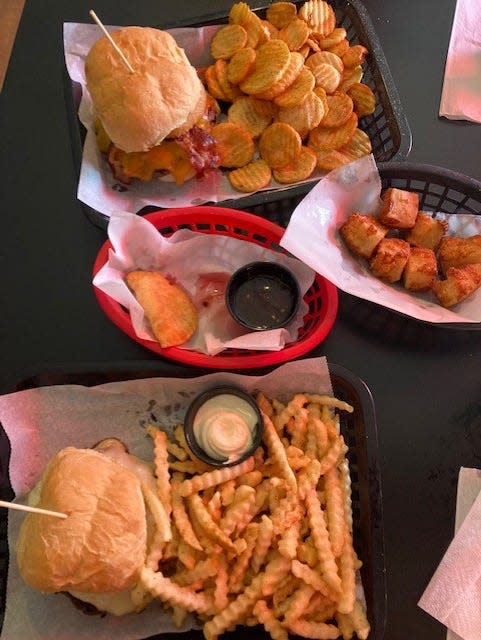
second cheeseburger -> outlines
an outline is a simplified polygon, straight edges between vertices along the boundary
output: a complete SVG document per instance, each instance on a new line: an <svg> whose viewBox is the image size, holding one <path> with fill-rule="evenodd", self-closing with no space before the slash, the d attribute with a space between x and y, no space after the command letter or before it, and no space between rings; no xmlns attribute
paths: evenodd
<svg viewBox="0 0 481 640"><path fill-rule="evenodd" d="M155 491L155 481L150 465L128 453L120 441L110 438L98 444L95 449L64 448L50 461L39 484L29 497L29 502L35 506L65 513L66 519L30 513L22 523L17 544L17 560L21 576L30 587L45 593L65 592L78 601L92 605L99 611L122 615L139 609L132 599L132 591L136 585L145 562L149 533L149 521L144 502L142 484Z"/></svg>
<svg viewBox="0 0 481 640"><path fill-rule="evenodd" d="M181 184L196 175L200 176L219 165L214 140L208 132L216 115L216 104L206 92L196 70L189 61L185 53L168 32L152 28L131 26L115 31L111 35L118 48L123 52L133 70L129 69L106 36L94 43L86 58L85 69L87 87L91 96L96 116L97 137L101 151L105 153L116 178L128 184L132 178L150 181L157 172L170 176L176 183Z"/></svg>

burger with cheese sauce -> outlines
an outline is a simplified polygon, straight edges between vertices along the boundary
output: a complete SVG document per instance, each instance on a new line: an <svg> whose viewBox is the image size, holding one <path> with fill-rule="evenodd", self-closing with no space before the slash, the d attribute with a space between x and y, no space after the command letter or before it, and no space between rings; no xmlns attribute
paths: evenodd
<svg viewBox="0 0 481 640"><path fill-rule="evenodd" d="M145 563L150 527L142 491L142 483L155 492L155 481L151 465L128 453L122 443L114 438L100 442L94 449L80 449L68 447L58 452L47 466L42 478L28 498L31 505L68 514L65 519L30 512L22 523L16 548L18 565L21 576L29 586L44 593L65 592L76 600L91 604L98 611L122 615L138 610L130 594L138 582L140 572Z"/></svg>
<svg viewBox="0 0 481 640"><path fill-rule="evenodd" d="M190 63L185 53L168 32L153 28L131 26L113 32L111 36L128 61L133 71L128 68L106 36L96 41L87 55L85 66L86 81L96 115L95 126L99 148L107 157L115 178L129 184L133 178L149 181L157 174L181 184L195 176L200 177L209 171L218 167L219 160L214 141L209 132L218 110L215 100L207 94L195 68Z"/></svg>

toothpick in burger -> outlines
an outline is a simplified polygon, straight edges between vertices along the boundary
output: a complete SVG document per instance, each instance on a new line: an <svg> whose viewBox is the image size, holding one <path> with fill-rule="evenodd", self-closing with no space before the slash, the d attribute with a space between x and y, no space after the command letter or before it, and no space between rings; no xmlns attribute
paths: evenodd
<svg viewBox="0 0 481 640"><path fill-rule="evenodd" d="M29 586L44 593L66 593L76 601L89 604L82 607L85 611L92 611L91 604L98 611L121 615L139 610L131 596L145 562L148 543L148 517L143 497L142 483L155 490L155 481L150 465L129 454L121 442L115 439L109 439L98 444L96 449L82 449L68 447L58 452L49 463L31 498L32 505L65 513L68 517L63 519L30 512L22 523L17 544L17 561L21 576Z"/></svg>

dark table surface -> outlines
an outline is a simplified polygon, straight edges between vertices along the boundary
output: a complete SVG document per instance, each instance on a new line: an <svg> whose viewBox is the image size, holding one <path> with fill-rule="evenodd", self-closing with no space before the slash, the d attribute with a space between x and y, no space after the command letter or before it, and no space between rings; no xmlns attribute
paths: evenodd
<svg viewBox="0 0 481 640"><path fill-rule="evenodd" d="M101 313L91 287L91 267L106 233L88 221L76 197L77 180L72 155L63 90L62 23L67 21L88 22L89 5L81 0L32 2L26 3L0 103L0 130L1 300L0 325L1 347L0 393L11 391L19 381L29 374L93 363L106 368L111 362L148 360L163 375L193 375L199 372L161 360L126 337ZM445 628L417 607L417 602L453 535L457 475L461 466L481 466L481 332L449 331L388 315L373 319L376 310L341 294L339 315L330 336L313 352L350 369L369 385L376 405L383 490L388 606L385 640L445 638ZM481 180L481 126L463 122L450 122L437 116L455 0L426 0L400 3L393 0L365 0L395 81L414 139L409 160L443 166ZM180 19L210 14L231 5L225 0L119 2L115 0L97 0L95 10L106 24L170 25Z"/></svg>

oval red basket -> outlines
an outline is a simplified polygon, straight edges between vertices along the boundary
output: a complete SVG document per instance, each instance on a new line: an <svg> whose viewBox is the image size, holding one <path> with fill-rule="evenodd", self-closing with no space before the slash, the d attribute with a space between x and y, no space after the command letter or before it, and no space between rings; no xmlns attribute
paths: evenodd
<svg viewBox="0 0 481 640"><path fill-rule="evenodd" d="M287 344L281 351L258 351L235 349L228 349L214 356L177 347L161 348L157 342L140 338L135 334L128 309L94 286L94 291L101 308L113 323L139 344L163 357L193 366L224 369L243 369L269 366L295 359L307 353L321 342L328 335L336 318L338 307L338 296L336 287L322 276L316 273L314 282L303 298L308 306L308 311L304 317L304 323L295 342ZM254 243L275 251L286 253L279 244L285 229L270 221L252 214L227 208L203 206L156 211L143 216L156 227L161 234L167 237L180 229L188 229L197 232L218 235L225 235ZM112 247L110 241L106 241L102 246L95 260L93 271L94 277L107 260L109 251Z"/></svg>

